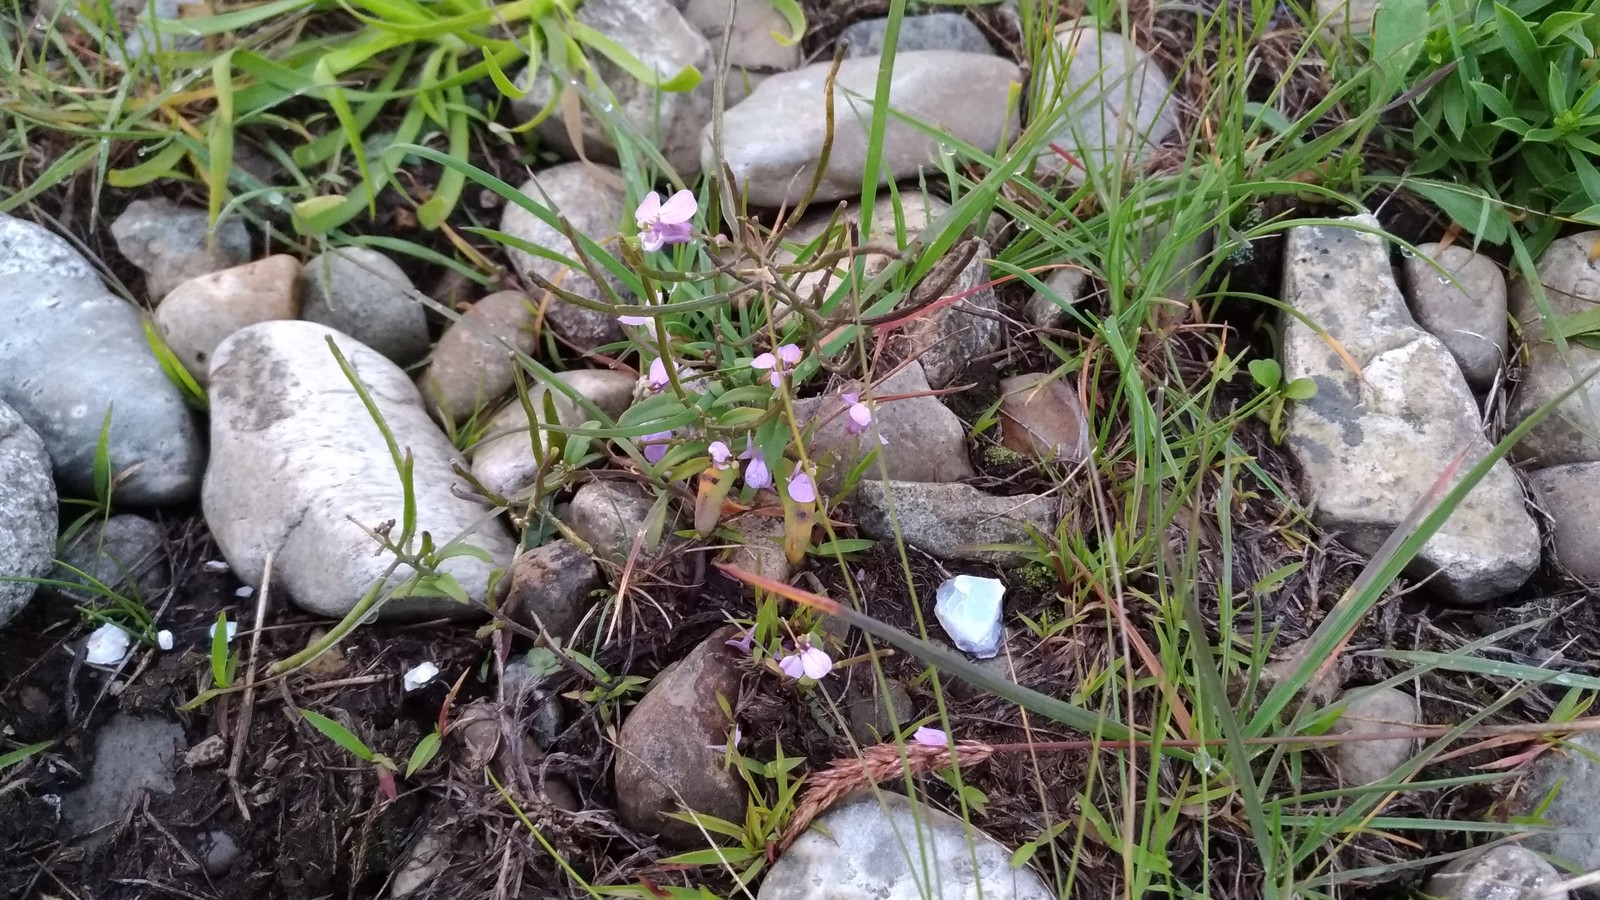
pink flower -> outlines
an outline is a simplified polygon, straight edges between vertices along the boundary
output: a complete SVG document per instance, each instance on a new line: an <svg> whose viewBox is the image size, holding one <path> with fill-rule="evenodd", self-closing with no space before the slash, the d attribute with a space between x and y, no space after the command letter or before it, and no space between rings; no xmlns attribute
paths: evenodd
<svg viewBox="0 0 1600 900"><path fill-rule="evenodd" d="M779 346L774 352L764 353L754 358L750 364L755 369L764 371L771 370L768 379L774 388L780 387L783 375L803 358L803 351L794 343Z"/></svg>
<svg viewBox="0 0 1600 900"><path fill-rule="evenodd" d="M740 637L736 639L732 639L725 642L727 646L734 648L747 655L751 654L754 635L754 628L742 631Z"/></svg>
<svg viewBox="0 0 1600 900"><path fill-rule="evenodd" d="M712 441L708 447L708 452L714 466L719 469L725 469L731 466L731 450L724 441Z"/></svg>
<svg viewBox="0 0 1600 900"><path fill-rule="evenodd" d="M778 664L781 670L790 677L798 680L803 676L818 681L833 669L833 661L823 650L803 644L796 652L781 659Z"/></svg>
<svg viewBox="0 0 1600 900"><path fill-rule="evenodd" d="M658 392L664 389L671 382L664 360L658 357L651 362L648 372L648 384L652 390Z"/></svg>
<svg viewBox="0 0 1600 900"><path fill-rule="evenodd" d="M793 502L804 504L814 502L816 498L815 487L811 478L807 473L797 467L795 471L790 477L787 484L788 495Z"/></svg>
<svg viewBox="0 0 1600 900"><path fill-rule="evenodd" d="M672 366L679 379L681 385L685 390L699 392L703 390L708 377L697 373L693 368L673 360ZM652 392L661 392L671 383L666 360L658 357L648 367L647 382Z"/></svg>
<svg viewBox="0 0 1600 900"><path fill-rule="evenodd" d="M849 434L858 435L865 432L872 422L872 410L868 405L860 401L859 393L853 392L846 392L841 395L841 399L849 406L846 412L847 420L845 426Z"/></svg>
<svg viewBox="0 0 1600 900"><path fill-rule="evenodd" d="M936 747L950 747L950 736L943 730L926 726L918 728L911 738L914 742L925 746Z"/></svg>
<svg viewBox="0 0 1600 900"><path fill-rule="evenodd" d="M651 318L645 316L619 315L616 320L621 324L627 326L643 326L647 325L651 322Z"/></svg>
<svg viewBox="0 0 1600 900"><path fill-rule="evenodd" d="M690 221L697 212L697 202L694 194L687 190L679 190L663 204L659 194L653 191L646 195L636 211L636 221L640 231L641 246L647 252L656 251L668 244L684 243L690 240L692 232Z"/></svg>
<svg viewBox="0 0 1600 900"><path fill-rule="evenodd" d="M649 463L653 465L658 464L666 455L668 448L668 443L674 435L670 430L642 436L639 440L642 454Z"/></svg>
<svg viewBox="0 0 1600 900"><path fill-rule="evenodd" d="M755 443L751 442L739 458L748 461L744 471L744 480L747 486L753 489L771 488L774 482L771 472Z"/></svg>

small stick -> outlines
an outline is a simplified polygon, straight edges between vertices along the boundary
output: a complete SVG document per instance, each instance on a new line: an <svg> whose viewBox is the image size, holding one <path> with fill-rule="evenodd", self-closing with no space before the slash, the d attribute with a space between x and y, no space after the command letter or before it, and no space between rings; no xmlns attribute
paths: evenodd
<svg viewBox="0 0 1600 900"><path fill-rule="evenodd" d="M232 751L227 774L234 799L244 820L248 823L251 819L238 777L253 715L260 637L263 627L271 584L273 554L269 551L265 558L262 582L258 593L245 680L245 685L240 712L237 718Z"/></svg>

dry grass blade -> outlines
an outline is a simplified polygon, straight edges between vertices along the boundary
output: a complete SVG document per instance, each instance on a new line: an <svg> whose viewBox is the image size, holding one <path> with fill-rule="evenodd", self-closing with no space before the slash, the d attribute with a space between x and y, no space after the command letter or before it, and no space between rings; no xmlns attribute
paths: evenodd
<svg viewBox="0 0 1600 900"><path fill-rule="evenodd" d="M943 770L955 764L964 767L976 765L988 759L996 751L992 746L978 742L965 741L956 744L953 749L945 746L880 744L863 750L861 755L836 759L827 768L811 777L807 788L779 841L778 849L785 849L807 830L816 817L852 793L906 774L919 775Z"/></svg>

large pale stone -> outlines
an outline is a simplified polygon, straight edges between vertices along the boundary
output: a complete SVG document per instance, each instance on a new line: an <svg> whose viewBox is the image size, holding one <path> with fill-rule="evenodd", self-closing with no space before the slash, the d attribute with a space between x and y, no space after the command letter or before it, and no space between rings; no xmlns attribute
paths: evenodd
<svg viewBox="0 0 1600 900"><path fill-rule="evenodd" d="M724 113L722 159L733 172L735 184L754 206L793 205L804 195L817 168L826 135L825 83L831 63L818 63L765 79L747 98ZM1015 106L1009 95L1022 76L1014 63L994 56L946 51L915 51L896 56L888 106L897 113L991 153L1016 126ZM868 135L880 60L874 57L844 60L835 80L833 144L814 200L828 201L859 195L868 153ZM881 181L909 178L938 157L941 140L899 119L889 119L881 149ZM706 127L702 162L709 172L717 162L711 127Z"/></svg>
<svg viewBox="0 0 1600 900"><path fill-rule="evenodd" d="M1600 869L1600 808L1595 801L1600 792L1600 735L1590 732L1570 736L1565 744L1541 755L1517 788L1508 808L1512 815L1532 818L1545 828L1526 839L1525 845L1529 850L1549 856L1579 874ZM1587 900L1600 900L1600 885L1589 885L1576 892Z"/></svg>
<svg viewBox="0 0 1600 900"><path fill-rule="evenodd" d="M1519 322L1528 343L1528 360L1507 411L1508 425L1517 425L1574 384L1575 379L1589 379L1532 429L1514 450L1518 459L1539 467L1600 460L1600 377L1588 377L1600 369L1600 350L1569 340L1565 359L1549 339L1531 285L1520 279L1510 290L1511 313ZM1540 258L1535 269L1554 315L1560 319L1600 310L1600 255L1594 252L1600 244L1600 231L1588 231L1551 242Z"/></svg>
<svg viewBox="0 0 1600 900"><path fill-rule="evenodd" d="M575 231L602 245L616 237L625 216L619 171L583 163L568 163L543 170L522 186L521 193L565 219ZM584 351L621 338L621 328L612 316L565 302L532 285L534 310L547 301L545 319L563 337ZM535 273L562 290L593 301L602 300L603 292L581 265L575 267L514 248L508 251L514 267L520 274ZM578 262L578 254L561 230L514 204L507 204L501 220L501 231ZM534 317L530 308L523 324L531 330ZM590 260L599 269L600 260Z"/></svg>
<svg viewBox="0 0 1600 900"><path fill-rule="evenodd" d="M1549 514L1554 556L1559 564L1576 576L1587 581L1600 583L1600 461L1554 466L1529 473L1529 481L1536 491L1542 508Z"/></svg>
<svg viewBox="0 0 1600 900"><path fill-rule="evenodd" d="M1332 729L1333 733L1354 735L1377 734L1404 731L1421 721L1417 700L1411 695L1393 688L1354 688L1344 692L1339 701L1347 704ZM1412 758L1417 741L1403 738L1348 742L1335 745L1332 756L1341 781L1352 786L1381 783L1389 779L1394 771Z"/></svg>
<svg viewBox="0 0 1600 900"><path fill-rule="evenodd" d="M212 462L205 479L202 502L208 524L230 565L245 584L260 586L268 553L273 556L273 584L306 610L335 617L349 611L392 562L363 530L402 520L403 485L380 430L336 362L328 343L332 337L369 393L402 452L412 454L418 533L431 532L437 545L458 539L487 551L492 563L460 555L441 564L473 599L484 600L492 570L508 566L516 546L497 519L484 520L487 507L455 494L454 449L428 416L414 386L394 363L349 337L314 323L279 321L252 326L235 334L219 348L211 366ZM446 599L401 599L385 605L383 615L394 618L473 614L471 608ZM399 586L412 574L404 565L388 583Z"/></svg>
<svg viewBox="0 0 1600 900"><path fill-rule="evenodd" d="M399 264L377 250L360 247L342 247L322 254L306 262L301 279L303 318L342 331L403 366L409 366L427 354L430 341L423 298Z"/></svg>
<svg viewBox="0 0 1600 900"><path fill-rule="evenodd" d="M732 33L727 52L728 64L735 69L754 69L760 71L785 71L795 68L801 60L801 48L798 42L786 43L777 36L790 36L790 27L782 15L768 0L688 0L683 11L684 18L707 37L715 54L720 54L728 23L728 7L733 5Z"/></svg>
<svg viewBox="0 0 1600 900"><path fill-rule="evenodd" d="M597 116L593 109L583 109L581 127L585 157L614 163L617 157L603 118L617 115L655 145L678 174L692 181L699 171L699 134L711 119L714 75L711 46L669 0L586 0L577 8L576 19L619 45L658 77L669 80L686 67L695 67L703 77L699 84L687 92L661 91L634 78L604 56L590 52L597 74L615 97L616 107ZM528 94L513 104L521 116L530 118L549 103L556 83L546 69L533 78L523 77ZM563 110L559 109L535 129L547 143L569 158L579 158Z"/></svg>
<svg viewBox="0 0 1600 900"><path fill-rule="evenodd" d="M924 805L917 807L903 795L884 791L861 793L829 809L779 859L763 881L756 900L922 900L929 897L999 900L1048 900L1056 895L1031 868L1011 866L1011 851L987 835L951 815Z"/></svg>
<svg viewBox="0 0 1600 900"><path fill-rule="evenodd" d="M114 500L133 505L180 503L194 496L204 464L204 451L191 414L176 386L167 378L150 347L136 308L106 291L94 269L65 241L32 222L0 214L0 400L10 405L46 444L62 494L79 497L94 497L94 462L103 424L110 412L107 452L116 478Z"/></svg>
<svg viewBox="0 0 1600 900"><path fill-rule="evenodd" d="M0 400L0 523L0 579L42 577L48 574L54 553L57 528L57 497L50 473L50 461L42 441L10 407ZM0 627L15 616L34 596L36 585L25 581L0 580Z"/></svg>
<svg viewBox="0 0 1600 900"><path fill-rule="evenodd" d="M1087 171L1098 173L1109 167L1141 164L1153 148L1179 127L1176 106L1169 96L1171 89L1167 76L1149 56L1122 35L1068 22L1058 27L1055 42L1035 76L1043 80L1038 96L1049 99L1050 107L1034 112L1034 119L1047 115L1060 123L1051 142L1075 158L1075 165L1047 146L1038 156L1038 167L1047 172L1066 172L1069 181L1082 181Z"/></svg>
<svg viewBox="0 0 1600 900"><path fill-rule="evenodd" d="M1481 433L1478 409L1457 365L1443 344L1414 324L1395 282L1384 242L1376 235L1337 225L1292 227L1285 242L1284 300L1324 328L1362 370L1359 376L1324 338L1296 317L1282 317L1284 379L1310 378L1318 385L1315 397L1292 405L1287 418L1287 445L1301 465L1300 490L1317 523L1359 551L1372 554L1417 505L1430 499L1435 481L1460 453L1467 452L1454 480L1489 453L1490 445ZM1538 528L1524 508L1522 489L1507 463L1497 462L1420 551L1410 570L1414 576L1434 575L1429 585L1457 602L1478 603L1519 589L1539 563ZM1364 216L1346 220L1352 226L1377 229L1375 218Z"/></svg>
<svg viewBox="0 0 1600 900"><path fill-rule="evenodd" d="M1561 874L1540 855L1522 845L1507 843L1461 857L1447 864L1429 879L1423 891L1424 895L1442 900L1531 900L1534 896L1547 900L1566 900L1568 894L1564 891L1551 895L1546 892L1550 887L1563 880Z"/></svg>

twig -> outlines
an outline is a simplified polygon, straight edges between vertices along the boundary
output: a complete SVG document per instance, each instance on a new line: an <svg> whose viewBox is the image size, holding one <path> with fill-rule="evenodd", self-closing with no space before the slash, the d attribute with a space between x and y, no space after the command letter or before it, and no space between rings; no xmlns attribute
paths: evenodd
<svg viewBox="0 0 1600 900"><path fill-rule="evenodd" d="M261 636L270 592L273 561L273 555L270 550L265 557L262 581L258 592L243 694L240 711L236 721L232 751L227 774L233 797L244 821L249 822L251 818L238 777L253 717L257 667Z"/></svg>

